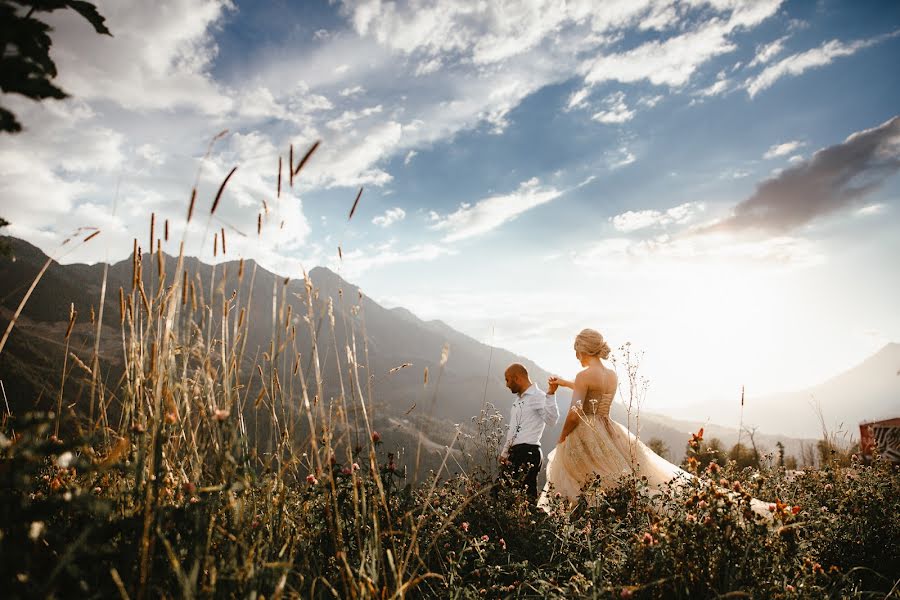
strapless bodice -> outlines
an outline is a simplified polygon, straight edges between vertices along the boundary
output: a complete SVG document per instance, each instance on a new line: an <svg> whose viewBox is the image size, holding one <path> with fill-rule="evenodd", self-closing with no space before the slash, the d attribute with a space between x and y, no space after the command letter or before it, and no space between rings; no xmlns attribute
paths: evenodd
<svg viewBox="0 0 900 600"><path fill-rule="evenodd" d="M610 409L614 397L614 393L604 392L593 389L589 389L585 398L582 403L582 409L585 414L594 415L601 417L609 417Z"/></svg>

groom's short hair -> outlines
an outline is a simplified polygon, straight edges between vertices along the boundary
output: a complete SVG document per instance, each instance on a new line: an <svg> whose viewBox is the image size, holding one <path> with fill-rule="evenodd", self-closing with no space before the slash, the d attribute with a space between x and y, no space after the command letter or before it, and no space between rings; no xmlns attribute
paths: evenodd
<svg viewBox="0 0 900 600"><path fill-rule="evenodd" d="M507 367L506 372L514 376L521 376L528 377L528 372L525 366L519 363L512 363Z"/></svg>

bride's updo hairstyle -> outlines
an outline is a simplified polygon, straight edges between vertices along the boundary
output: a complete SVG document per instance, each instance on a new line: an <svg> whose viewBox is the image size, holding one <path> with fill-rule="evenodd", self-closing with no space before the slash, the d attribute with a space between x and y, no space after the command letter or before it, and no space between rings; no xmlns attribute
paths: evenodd
<svg viewBox="0 0 900 600"><path fill-rule="evenodd" d="M611 352L610 348L600 333L594 329L586 328L581 331L576 337L574 345L575 351L589 356L597 356L603 359L607 359Z"/></svg>

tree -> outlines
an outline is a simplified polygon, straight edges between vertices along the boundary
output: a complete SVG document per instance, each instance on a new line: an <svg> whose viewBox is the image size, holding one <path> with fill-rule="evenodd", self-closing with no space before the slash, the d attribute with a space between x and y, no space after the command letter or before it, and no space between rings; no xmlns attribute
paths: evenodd
<svg viewBox="0 0 900 600"><path fill-rule="evenodd" d="M780 468L785 466L785 448L784 444L779 440L776 444L778 456L778 460L777 464Z"/></svg>
<svg viewBox="0 0 900 600"><path fill-rule="evenodd" d="M655 453L661 457L666 458L668 457L669 449L666 443L662 439L654 437L650 439L648 443L648 447Z"/></svg>
<svg viewBox="0 0 900 600"><path fill-rule="evenodd" d="M48 98L62 99L67 97L67 93L50 81L57 76L56 66L49 54L52 41L49 35L53 28L35 16L61 9L72 9L87 20L98 34L112 35L105 25L105 18L99 14L94 4L83 0L0 0L0 89L4 93L17 93L34 100L42 100ZM0 132L20 132L22 127L12 112L0 106Z"/></svg>
<svg viewBox="0 0 900 600"><path fill-rule="evenodd" d="M729 452L729 459L735 462L738 468L744 468L749 466L756 467L758 466L758 455L750 448L749 448L742 443L736 443Z"/></svg>

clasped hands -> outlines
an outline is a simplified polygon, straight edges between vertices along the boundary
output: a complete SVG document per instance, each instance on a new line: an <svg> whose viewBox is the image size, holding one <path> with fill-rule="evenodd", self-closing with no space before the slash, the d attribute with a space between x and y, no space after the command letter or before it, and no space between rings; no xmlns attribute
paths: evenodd
<svg viewBox="0 0 900 600"><path fill-rule="evenodd" d="M547 382L548 388L548 394L551 395L556 393L558 387L564 387L572 389L574 385L571 381L566 380L556 376L549 377Z"/></svg>

